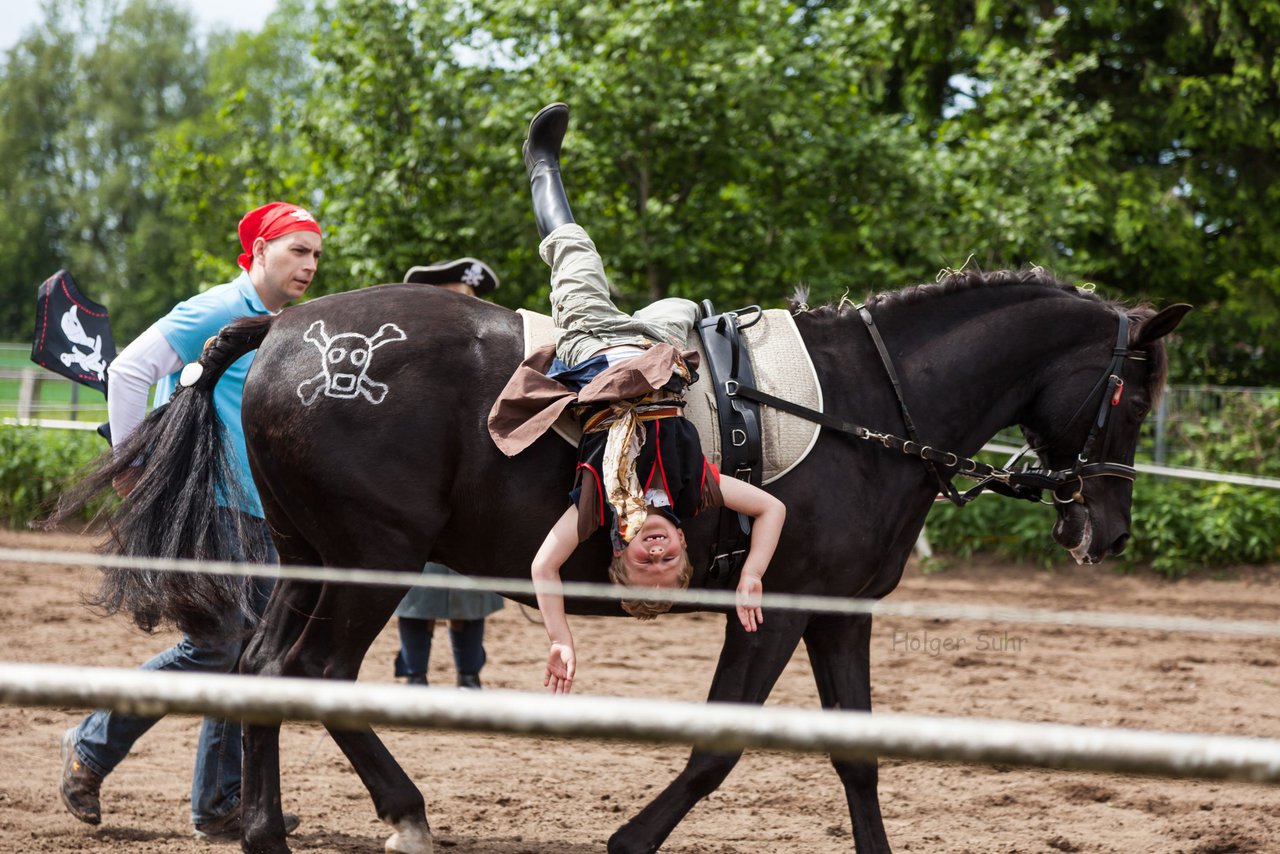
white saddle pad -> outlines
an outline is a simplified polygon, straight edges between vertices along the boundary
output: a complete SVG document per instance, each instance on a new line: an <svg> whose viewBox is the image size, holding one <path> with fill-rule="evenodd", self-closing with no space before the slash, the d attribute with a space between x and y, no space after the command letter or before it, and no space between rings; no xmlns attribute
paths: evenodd
<svg viewBox="0 0 1280 854"><path fill-rule="evenodd" d="M757 387L762 391L817 411L823 411L822 391L812 362L789 312L775 309L764 311L760 321L742 331L755 375ZM767 484L785 475L805 458L817 440L819 425L761 404L763 482ZM704 358L698 381L687 390L685 414L698 430L705 456L718 466L721 462L721 442L715 397L699 338L694 332L686 349L696 349ZM556 330L549 316L519 308L524 327L526 357L536 348L555 342ZM564 416L554 425L555 431L573 446L577 445L581 432L572 416Z"/></svg>

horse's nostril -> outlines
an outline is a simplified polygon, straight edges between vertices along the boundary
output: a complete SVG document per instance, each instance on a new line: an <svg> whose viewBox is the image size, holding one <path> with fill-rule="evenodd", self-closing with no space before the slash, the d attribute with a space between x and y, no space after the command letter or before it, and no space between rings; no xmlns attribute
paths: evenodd
<svg viewBox="0 0 1280 854"><path fill-rule="evenodd" d="M1117 556L1123 553L1129 538L1129 533L1123 533L1114 541L1110 549L1110 554L1113 556Z"/></svg>

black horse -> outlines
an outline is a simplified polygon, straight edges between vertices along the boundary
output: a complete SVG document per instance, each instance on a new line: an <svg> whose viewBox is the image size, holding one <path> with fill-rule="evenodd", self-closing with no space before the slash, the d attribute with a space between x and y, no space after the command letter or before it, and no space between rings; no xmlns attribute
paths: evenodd
<svg viewBox="0 0 1280 854"><path fill-rule="evenodd" d="M244 424L253 472L283 564L394 569L416 574L428 559L480 576L526 577L535 548L565 507L575 458L568 444L549 434L516 458L504 458L487 435L486 413L522 356L521 322L506 309L425 286L389 285L336 295L228 327L202 358L206 375L141 426L119 464L105 466L84 488L105 485L126 461L145 455L148 462L133 505L117 522L116 542L123 551L222 557L215 536L168 530L176 509L210 500L221 486L209 475L208 400L221 365L258 346L244 392ZM1164 381L1164 343L1189 306L1124 308L1036 271L960 274L868 300L921 441L940 450L944 478L1004 426L1020 425L1049 469L1076 474L1057 494L1053 538L1084 562L1120 552L1129 534L1132 463L1141 423ZM788 505L787 523L767 578L770 592L881 598L894 589L939 488L939 479L918 457L825 429L804 463L768 488ZM242 673L355 679L363 657L404 593L404 589L281 580L240 661ZM709 700L761 704L803 638L824 708L870 710L870 617L774 611L754 635L730 617ZM795 312L823 388L828 413L884 433L903 435L902 408L860 312L829 307ZM423 797L371 729L330 731L371 793L378 816L394 827L387 851L431 851ZM694 750L683 773L609 840L610 852L655 852L688 811L722 782L741 754ZM165 618L191 630L238 593L235 585L211 579L194 598L189 577L109 572L104 584L118 604L148 625ZM280 807L278 726L248 725L245 737L243 849L248 852L287 852ZM878 803L876 762L835 759L859 853L889 850ZM584 542L563 570L564 581L605 581L607 535ZM694 566L706 567L712 559L714 520L698 518L687 529ZM624 616L613 602L569 600L570 613ZM185 513L192 525L213 515ZM184 482L194 462L197 484Z"/></svg>

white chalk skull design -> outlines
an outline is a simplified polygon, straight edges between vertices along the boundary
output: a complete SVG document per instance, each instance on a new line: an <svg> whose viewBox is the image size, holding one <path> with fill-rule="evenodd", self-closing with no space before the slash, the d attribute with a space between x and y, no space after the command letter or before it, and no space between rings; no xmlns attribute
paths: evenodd
<svg viewBox="0 0 1280 854"><path fill-rule="evenodd" d="M297 392L304 406L311 406L321 394L338 399L352 399L361 396L370 403L379 404L386 398L388 386L370 378L368 374L374 351L381 346L406 339L406 334L396 325L391 323L383 324L373 336L348 332L331 336L327 334L322 320L316 320L304 334L303 339L312 343L321 351L322 372L298 385Z"/></svg>

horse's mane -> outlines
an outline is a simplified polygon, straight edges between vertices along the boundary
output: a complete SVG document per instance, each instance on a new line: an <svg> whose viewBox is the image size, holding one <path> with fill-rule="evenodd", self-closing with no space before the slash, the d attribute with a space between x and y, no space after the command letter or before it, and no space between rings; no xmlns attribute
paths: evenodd
<svg viewBox="0 0 1280 854"><path fill-rule="evenodd" d="M997 270L988 272L973 270L954 271L941 276L934 282L911 285L894 291L869 295L862 304L869 309L906 306L950 294L973 289L1015 286L1043 288L1102 304L1117 312L1127 313L1132 322L1129 338L1132 343L1142 323L1157 313L1147 302L1129 306L1120 301L1101 297L1090 289L1080 288L1049 273L1039 266L1018 270ZM792 314L803 313L816 318L838 317L858 307L845 296L836 305L828 304L811 308L807 307L808 289L801 285L790 300ZM1162 342L1158 341L1148 348L1150 363L1146 390L1151 401L1157 402L1163 390L1167 373L1167 355Z"/></svg>

